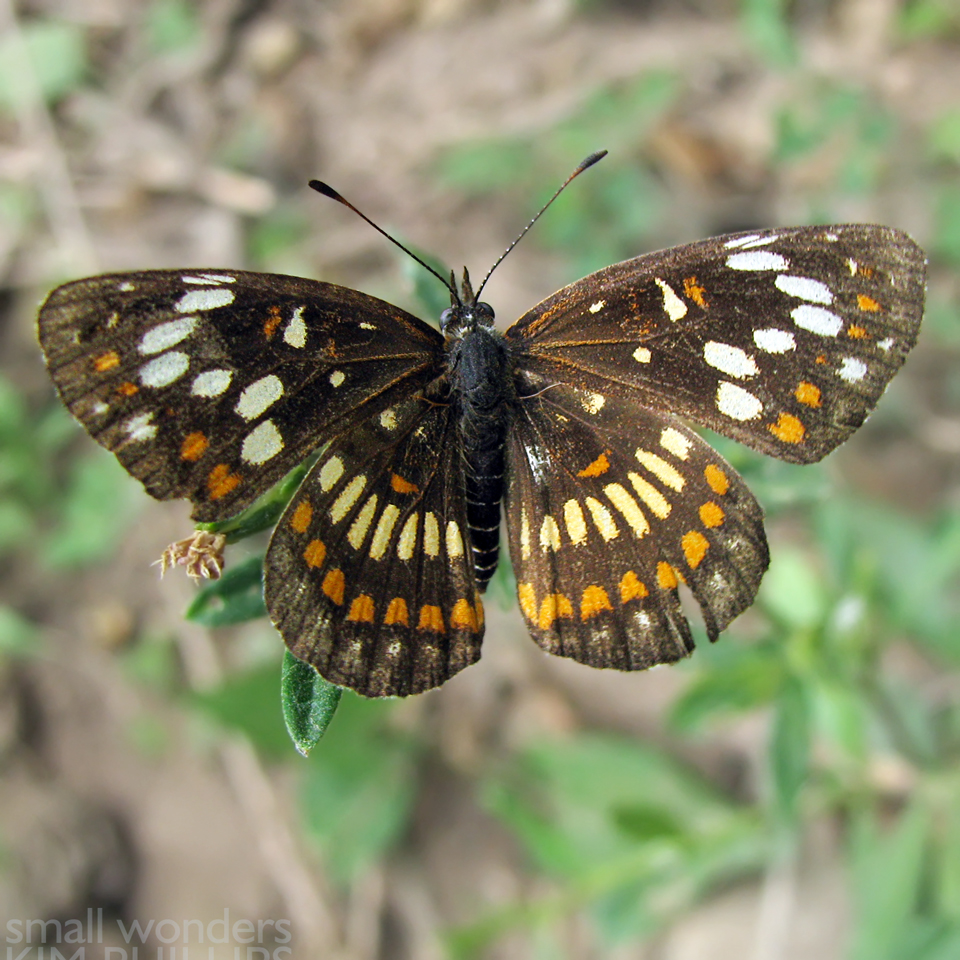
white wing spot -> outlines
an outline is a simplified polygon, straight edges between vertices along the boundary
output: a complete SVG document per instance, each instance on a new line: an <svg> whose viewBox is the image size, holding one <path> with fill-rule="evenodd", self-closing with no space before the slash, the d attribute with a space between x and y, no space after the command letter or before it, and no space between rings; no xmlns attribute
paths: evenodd
<svg viewBox="0 0 960 960"><path fill-rule="evenodd" d="M605 305L605 300L598 300L589 307L589 311L591 314L595 314L601 310Z"/></svg>
<svg viewBox="0 0 960 960"><path fill-rule="evenodd" d="M663 493L635 472L629 472L628 477L637 494L655 516L662 520L669 516L672 506Z"/></svg>
<svg viewBox="0 0 960 960"><path fill-rule="evenodd" d="M757 347L765 352L773 354L780 354L796 349L796 341L793 333L775 328L764 328L753 332L753 338Z"/></svg>
<svg viewBox="0 0 960 960"><path fill-rule="evenodd" d="M614 506L624 517L636 537L641 538L650 531L649 523L636 501L621 484L614 483L604 486L604 492Z"/></svg>
<svg viewBox="0 0 960 960"><path fill-rule="evenodd" d="M683 318L688 313L688 307L677 295L673 289L663 280L659 278L654 278L662 293L664 309L671 321L675 322Z"/></svg>
<svg viewBox="0 0 960 960"><path fill-rule="evenodd" d="M581 401L583 409L588 413L595 415L600 411L606 402L605 397L599 394L592 393L584 396Z"/></svg>
<svg viewBox="0 0 960 960"><path fill-rule="evenodd" d="M593 497L587 497L585 501L592 518L602 538L608 542L620 535L611 512L601 503Z"/></svg>
<svg viewBox="0 0 960 960"><path fill-rule="evenodd" d="M459 526L456 521L450 520L447 524L445 534L445 538L447 554L452 558L457 558L463 555L464 551L464 544L461 532Z"/></svg>
<svg viewBox="0 0 960 960"><path fill-rule="evenodd" d="M821 336L836 336L842 328L842 319L832 312L820 307L803 304L791 310L791 316L797 326Z"/></svg>
<svg viewBox="0 0 960 960"><path fill-rule="evenodd" d="M383 428L387 430L392 430L396 429L397 423L397 419L395 411L391 408L384 411L380 414L380 423Z"/></svg>
<svg viewBox="0 0 960 960"><path fill-rule="evenodd" d="M418 522L418 514L412 513L407 519L402 529L398 540L397 553L400 560L407 561L411 560L414 554L416 545Z"/></svg>
<svg viewBox="0 0 960 960"><path fill-rule="evenodd" d="M856 276L858 269L858 264L856 260L852 258L848 258L847 263L848 268L850 272L851 276Z"/></svg>
<svg viewBox="0 0 960 960"><path fill-rule="evenodd" d="M371 330L375 330L377 329L376 325L366 322L361 322L359 325L361 329Z"/></svg>
<svg viewBox="0 0 960 960"><path fill-rule="evenodd" d="M241 452L242 459L249 463L256 465L265 463L282 451L284 444L280 433L273 421L268 419L257 426L243 441Z"/></svg>
<svg viewBox="0 0 960 960"><path fill-rule="evenodd" d="M734 254L727 258L726 265L732 269L747 271L776 270L785 270L790 265L786 258L781 255L767 251L760 250Z"/></svg>
<svg viewBox="0 0 960 960"><path fill-rule="evenodd" d="M863 379L867 371L867 365L860 359L849 357L845 357L838 372L839 377L848 382L853 383L858 382Z"/></svg>
<svg viewBox="0 0 960 960"><path fill-rule="evenodd" d="M767 245L775 241L779 238L779 234L773 234L768 236L755 239L741 245L741 249L750 249Z"/></svg>
<svg viewBox="0 0 960 960"><path fill-rule="evenodd" d="M575 545L580 545L587 541L587 528L583 512L577 500L570 499L564 503L564 519L568 534Z"/></svg>
<svg viewBox="0 0 960 960"><path fill-rule="evenodd" d="M639 363L645 364L650 362L652 356L651 352L648 348L641 346L634 351L632 355L634 360L635 360Z"/></svg>
<svg viewBox="0 0 960 960"><path fill-rule="evenodd" d="M559 527L555 519L550 515L546 515L542 522L539 537L540 546L543 551L552 550L555 552L560 549L561 543Z"/></svg>
<svg viewBox="0 0 960 960"><path fill-rule="evenodd" d="M117 289L122 292L130 292L136 289L134 284L129 281L124 281L118 284Z"/></svg>
<svg viewBox="0 0 960 960"><path fill-rule="evenodd" d="M124 424L123 428L131 442L139 442L153 439L157 431L157 427L151 423L153 416L153 412L143 412L132 417Z"/></svg>
<svg viewBox="0 0 960 960"><path fill-rule="evenodd" d="M679 492L683 489L686 481L682 474L666 461L657 455L642 448L638 448L635 452L636 459L665 485Z"/></svg>
<svg viewBox="0 0 960 960"><path fill-rule="evenodd" d="M364 504L347 533L347 540L355 550L359 550L365 539L375 513L378 501L378 494L372 494Z"/></svg>
<svg viewBox="0 0 960 960"><path fill-rule="evenodd" d="M346 378L344 373L339 370L334 370L329 377L329 381L333 387L337 388L342 385Z"/></svg>
<svg viewBox="0 0 960 960"><path fill-rule="evenodd" d="M191 386L191 393L196 396L209 398L222 395L230 386L233 376L233 372L225 369L214 369L200 373L195 377Z"/></svg>
<svg viewBox="0 0 960 960"><path fill-rule="evenodd" d="M245 388L241 394L235 407L235 411L242 417L249 421L259 416L283 396L284 392L283 384L276 375L271 374L256 381Z"/></svg>
<svg viewBox="0 0 960 960"><path fill-rule="evenodd" d="M526 560L530 558L531 547L530 540L530 528L528 515L525 507L521 507L521 528L520 532L521 554L522 559Z"/></svg>
<svg viewBox="0 0 960 960"><path fill-rule="evenodd" d="M378 520L370 546L370 558L377 560L381 559L385 554L389 545L393 530L400 513L399 508L393 504L387 504Z"/></svg>
<svg viewBox="0 0 960 960"><path fill-rule="evenodd" d="M304 310L304 306L298 306L294 312L290 320L284 329L283 335L283 339L288 345L301 350L306 344L307 329L302 316Z"/></svg>
<svg viewBox="0 0 960 960"><path fill-rule="evenodd" d="M339 523L356 503L360 496L367 482L366 476L361 474L354 477L341 492L336 499L330 509L329 514L333 523Z"/></svg>
<svg viewBox="0 0 960 960"><path fill-rule="evenodd" d="M423 548L427 556L434 559L439 556L440 547L439 524L436 516L432 511L428 511L425 515L424 520L424 535Z"/></svg>
<svg viewBox="0 0 960 960"><path fill-rule="evenodd" d="M724 244L725 248L733 248L740 247L762 238L760 234L750 234L745 236L735 238L729 241Z"/></svg>
<svg viewBox="0 0 960 960"><path fill-rule="evenodd" d="M684 461L688 459L692 441L674 428L666 428L661 432L660 445L679 459Z"/></svg>
<svg viewBox="0 0 960 960"><path fill-rule="evenodd" d="M319 480L322 491L326 493L330 491L343 474L344 470L344 464L340 457L334 456L329 459L321 468L319 474Z"/></svg>
<svg viewBox="0 0 960 960"><path fill-rule="evenodd" d="M834 297L833 292L822 282L812 278L782 274L776 277L775 286L788 295L800 299L827 305L832 304Z"/></svg>
<svg viewBox="0 0 960 960"><path fill-rule="evenodd" d="M138 346L138 350L141 354L148 355L158 353L175 345L188 337L194 330L198 322L198 317L191 316L163 323L145 332L142 337Z"/></svg>
<svg viewBox="0 0 960 960"><path fill-rule="evenodd" d="M98 401L92 405L91 412L97 416L101 415L109 411L109 405L101 401Z"/></svg>
<svg viewBox="0 0 960 960"><path fill-rule="evenodd" d="M189 368L189 358L186 353L172 351L161 355L140 368L139 375L142 385L146 387L155 388L165 387L180 378Z"/></svg>
<svg viewBox="0 0 960 960"><path fill-rule="evenodd" d="M718 388L716 403L719 411L735 420L742 421L757 419L761 415L763 408L761 401L755 396L737 385L722 380Z"/></svg>
<svg viewBox="0 0 960 960"><path fill-rule="evenodd" d="M232 283L236 281L236 278L232 276L208 273L197 275L181 276L181 282L186 283L200 285L217 285L223 283Z"/></svg>
<svg viewBox="0 0 960 960"><path fill-rule="evenodd" d="M215 288L193 290L184 295L175 305L175 309L181 313L191 313L219 308L233 303L235 296L234 292L228 289Z"/></svg>
<svg viewBox="0 0 960 960"><path fill-rule="evenodd" d="M739 347L714 341L707 341L704 345L703 354L707 364L722 372L739 379L757 376L759 370L753 357L749 355Z"/></svg>
<svg viewBox="0 0 960 960"><path fill-rule="evenodd" d="M119 312L113 311L106 322L106 327L109 329L116 327L119 321ZM78 335L74 333L74 338L75 342L78 342Z"/></svg>
<svg viewBox="0 0 960 960"><path fill-rule="evenodd" d="M883 340L878 342L878 347L883 350L887 351L893 346L895 342L893 338L886 338Z"/></svg>

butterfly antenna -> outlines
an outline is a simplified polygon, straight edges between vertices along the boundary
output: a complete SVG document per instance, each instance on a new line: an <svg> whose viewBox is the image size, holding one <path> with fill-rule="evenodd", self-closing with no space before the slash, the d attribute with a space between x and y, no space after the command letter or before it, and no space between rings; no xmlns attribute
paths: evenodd
<svg viewBox="0 0 960 960"><path fill-rule="evenodd" d="M486 283L494 271L537 221L570 183L578 176L606 156L609 151L601 150L586 157L561 185L547 202L506 249L489 270L476 292L477 299Z"/></svg>
<svg viewBox="0 0 960 960"><path fill-rule="evenodd" d="M436 277L446 286L457 303L461 302L455 286L451 281L443 277L440 273L407 247L388 233L329 185L319 180L311 180L308 184L310 188L327 197L336 201L345 206L374 228L378 232Z"/></svg>

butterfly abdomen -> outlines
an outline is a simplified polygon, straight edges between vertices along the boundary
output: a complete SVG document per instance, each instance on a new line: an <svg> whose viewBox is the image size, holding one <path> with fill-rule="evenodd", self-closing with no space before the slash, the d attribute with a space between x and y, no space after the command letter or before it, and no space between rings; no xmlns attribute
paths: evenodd
<svg viewBox="0 0 960 960"><path fill-rule="evenodd" d="M468 526L478 587L483 590L496 570L499 554L500 505L504 490L504 443L509 423L510 393L512 382L510 345L498 331L479 326L466 332L451 348L450 357L451 384L457 406L458 422L464 462Z"/></svg>

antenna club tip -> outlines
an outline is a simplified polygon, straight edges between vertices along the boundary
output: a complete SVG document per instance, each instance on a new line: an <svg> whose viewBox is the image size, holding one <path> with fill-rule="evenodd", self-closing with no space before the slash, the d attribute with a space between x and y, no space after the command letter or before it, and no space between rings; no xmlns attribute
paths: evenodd
<svg viewBox="0 0 960 960"><path fill-rule="evenodd" d="M608 150L604 149L591 154L580 163L577 169L577 173L581 173L601 160L608 154Z"/></svg>
<svg viewBox="0 0 960 960"><path fill-rule="evenodd" d="M343 199L339 193L327 184L321 181L313 179L309 181L308 186L317 192L332 199L343 202Z"/></svg>

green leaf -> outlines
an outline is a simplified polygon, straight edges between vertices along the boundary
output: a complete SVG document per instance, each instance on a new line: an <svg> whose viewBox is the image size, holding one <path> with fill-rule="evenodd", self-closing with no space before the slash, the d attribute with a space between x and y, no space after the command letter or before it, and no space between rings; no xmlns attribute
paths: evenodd
<svg viewBox="0 0 960 960"><path fill-rule="evenodd" d="M942 188L935 206L936 226L932 247L935 252L953 265L960 264L960 188L952 185Z"/></svg>
<svg viewBox="0 0 960 960"><path fill-rule="evenodd" d="M282 669L281 700L284 718L288 732L297 749L305 758L322 738L338 706L342 693L341 688L324 680L313 666L296 658L289 650L285 650Z"/></svg>
<svg viewBox="0 0 960 960"><path fill-rule="evenodd" d="M44 561L52 567L76 567L101 558L113 549L142 500L139 489L115 459L104 452L96 452L82 457L72 464L62 507L62 518L56 529L47 537L43 550Z"/></svg>
<svg viewBox="0 0 960 960"><path fill-rule="evenodd" d="M753 47L768 64L781 67L792 65L796 60L796 52L786 17L784 0L741 0L740 13L742 26Z"/></svg>
<svg viewBox="0 0 960 960"><path fill-rule="evenodd" d="M924 877L924 852L929 839L930 819L927 810L915 800L901 816L892 830L882 833L873 819L865 815L855 822L852 847L854 927L849 955L850 960L905 960L906 956L897 949L897 944L906 937L921 894Z"/></svg>
<svg viewBox="0 0 960 960"><path fill-rule="evenodd" d="M960 164L960 109L953 108L946 111L931 124L927 131L927 139L928 149L933 159L938 160L946 160Z"/></svg>
<svg viewBox="0 0 960 960"><path fill-rule="evenodd" d="M228 568L220 579L202 588L188 607L184 615L186 619L211 627L231 625L266 616L262 585L263 557L254 556Z"/></svg>
<svg viewBox="0 0 960 960"><path fill-rule="evenodd" d="M346 883L358 876L395 844L406 828L416 789L415 764L419 748L416 742L394 729L390 721L397 702L386 700L364 700L347 691L339 704L335 735L325 739L311 754L303 769L302 813L306 835L320 848L326 868L337 882Z"/></svg>
<svg viewBox="0 0 960 960"><path fill-rule="evenodd" d="M790 628L795 629L811 628L821 622L826 615L828 598L817 567L812 558L798 550L783 546L772 556L770 567L763 580L759 599L765 611Z"/></svg>
<svg viewBox="0 0 960 960"><path fill-rule="evenodd" d="M276 696L277 674L276 666L272 664L229 677L222 685L212 690L190 694L189 701L228 727L241 731L259 748L271 756L282 757L289 755L289 739Z"/></svg>
<svg viewBox="0 0 960 960"><path fill-rule="evenodd" d="M29 93L23 81L23 70L32 69L39 91L45 102L51 105L82 84L87 70L87 63L84 32L78 24L50 20L23 23L21 32L29 63L22 64L21 48L13 34L8 33L0 45L0 104L11 109Z"/></svg>
<svg viewBox="0 0 960 960"><path fill-rule="evenodd" d="M149 44L156 53L170 53L189 54L199 45L201 38L201 23L194 5L181 0L155 0L148 10L146 20L146 27Z"/></svg>
<svg viewBox="0 0 960 960"><path fill-rule="evenodd" d="M810 745L809 712L806 692L799 680L793 677L786 677L776 704L771 737L770 760L776 810L788 821L796 818L799 795L807 776Z"/></svg>
<svg viewBox="0 0 960 960"><path fill-rule="evenodd" d="M39 638L39 631L37 625L25 618L10 606L0 605L0 654L19 656L36 652L38 648Z"/></svg>

